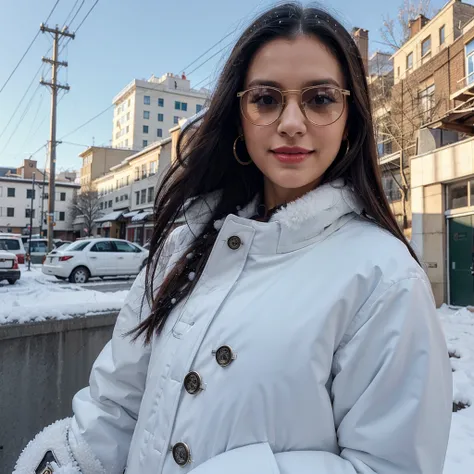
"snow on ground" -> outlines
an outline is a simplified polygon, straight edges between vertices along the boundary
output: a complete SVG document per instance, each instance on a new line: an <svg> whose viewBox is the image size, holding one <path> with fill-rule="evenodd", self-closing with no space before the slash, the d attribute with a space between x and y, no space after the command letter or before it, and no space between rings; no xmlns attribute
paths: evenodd
<svg viewBox="0 0 474 474"><path fill-rule="evenodd" d="M52 319L67 319L77 315L88 315L111 311L120 310L129 290L106 293L100 292L74 284L58 284L55 278L43 274L40 267L32 267L30 272L26 271L26 267L22 267L21 278L13 285L8 285L7 282L0 283L0 324L5 324L18 322L22 323Z"/></svg>
<svg viewBox="0 0 474 474"><path fill-rule="evenodd" d="M453 414L448 451L445 465L444 474L474 474L474 314L466 308L453 309L445 305L438 310L444 330L450 355L453 371L453 400L456 405L470 405L466 408L462 409Z"/></svg>

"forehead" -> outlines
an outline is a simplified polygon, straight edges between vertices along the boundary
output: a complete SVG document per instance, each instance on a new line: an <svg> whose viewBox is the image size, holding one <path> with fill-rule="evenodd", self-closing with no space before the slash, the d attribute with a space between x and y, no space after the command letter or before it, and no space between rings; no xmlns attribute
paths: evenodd
<svg viewBox="0 0 474 474"><path fill-rule="evenodd" d="M301 88L306 83L323 79L331 79L337 82L341 88L346 86L340 64L332 52L317 38L309 36L299 36L294 39L276 39L266 44L260 48L252 59L248 70L245 82L246 86L251 82L257 80L266 80L279 83L282 88L289 89Z"/></svg>

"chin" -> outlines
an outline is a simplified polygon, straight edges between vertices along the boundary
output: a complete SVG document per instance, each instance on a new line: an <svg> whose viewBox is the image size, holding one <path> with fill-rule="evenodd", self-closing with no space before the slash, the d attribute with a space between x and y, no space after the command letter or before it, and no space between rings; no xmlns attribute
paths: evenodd
<svg viewBox="0 0 474 474"><path fill-rule="evenodd" d="M283 189L294 190L302 188L309 188L307 187L315 188L320 179L321 179L322 175L317 175L309 177L307 173L296 172L292 171L294 172L280 174L277 176L269 176L269 178L274 184Z"/></svg>

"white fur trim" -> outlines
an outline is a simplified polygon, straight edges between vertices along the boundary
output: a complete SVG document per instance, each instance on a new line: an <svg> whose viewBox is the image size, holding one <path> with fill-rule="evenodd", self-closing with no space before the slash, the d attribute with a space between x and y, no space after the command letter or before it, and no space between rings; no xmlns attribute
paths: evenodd
<svg viewBox="0 0 474 474"><path fill-rule="evenodd" d="M342 180L336 180L336 181L326 184L317 188L294 201L289 203L283 208L275 213L271 220L280 222L281 225L289 229L296 230L302 226L306 221L329 220L334 219L352 211L358 213L362 210L354 193L349 187L345 186Z"/></svg>
<svg viewBox="0 0 474 474"><path fill-rule="evenodd" d="M83 440L77 440L74 436L74 450L69 446L68 439L71 418L66 418L55 422L44 429L39 433L35 437L25 448L17 461L13 474L32 474L40 463L47 451L51 450L58 461L59 466L54 466L54 474L105 474L105 471Z"/></svg>

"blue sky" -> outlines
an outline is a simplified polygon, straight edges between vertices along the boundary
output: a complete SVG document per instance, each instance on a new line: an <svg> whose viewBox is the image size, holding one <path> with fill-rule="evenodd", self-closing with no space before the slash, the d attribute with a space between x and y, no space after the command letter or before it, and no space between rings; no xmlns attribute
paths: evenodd
<svg viewBox="0 0 474 474"><path fill-rule="evenodd" d="M134 78L142 79L168 72L181 73L185 67L227 34L236 31L199 61L189 68L189 72L213 54L236 39L238 34L256 15L275 2L252 0L164 0L100 0L81 27L75 40L70 42L61 55L61 59L69 62L69 67L60 72L61 83L70 83L71 89L60 101L58 111L58 139L72 131L111 105L113 97ZM18 166L49 139L50 91L44 86L37 87L39 76L35 79L34 74L52 43L49 35L41 33L22 63L0 96L0 166ZM1 24L0 33L0 89L53 7L57 0L0 0ZM385 15L396 16L398 6L403 0L382 1L378 0L324 0L319 3L336 15L348 29L356 26L369 29L372 51L386 48L375 41L381 41L379 30ZM87 126L67 137L57 150L57 170L78 169L82 164L77 155L85 149L85 145L109 145L112 135L112 108ZM214 79L223 63L228 47L190 75L191 83L205 85ZM48 24L62 26L76 0L60 0ZM84 0L84 4L71 26L71 31L75 30L96 0ZM42 168L46 158L46 148L34 156ZM20 107L16 107L33 79L33 84ZM444 4L444 0L436 0L431 4L438 9ZM50 79L50 68L45 66L45 79Z"/></svg>

